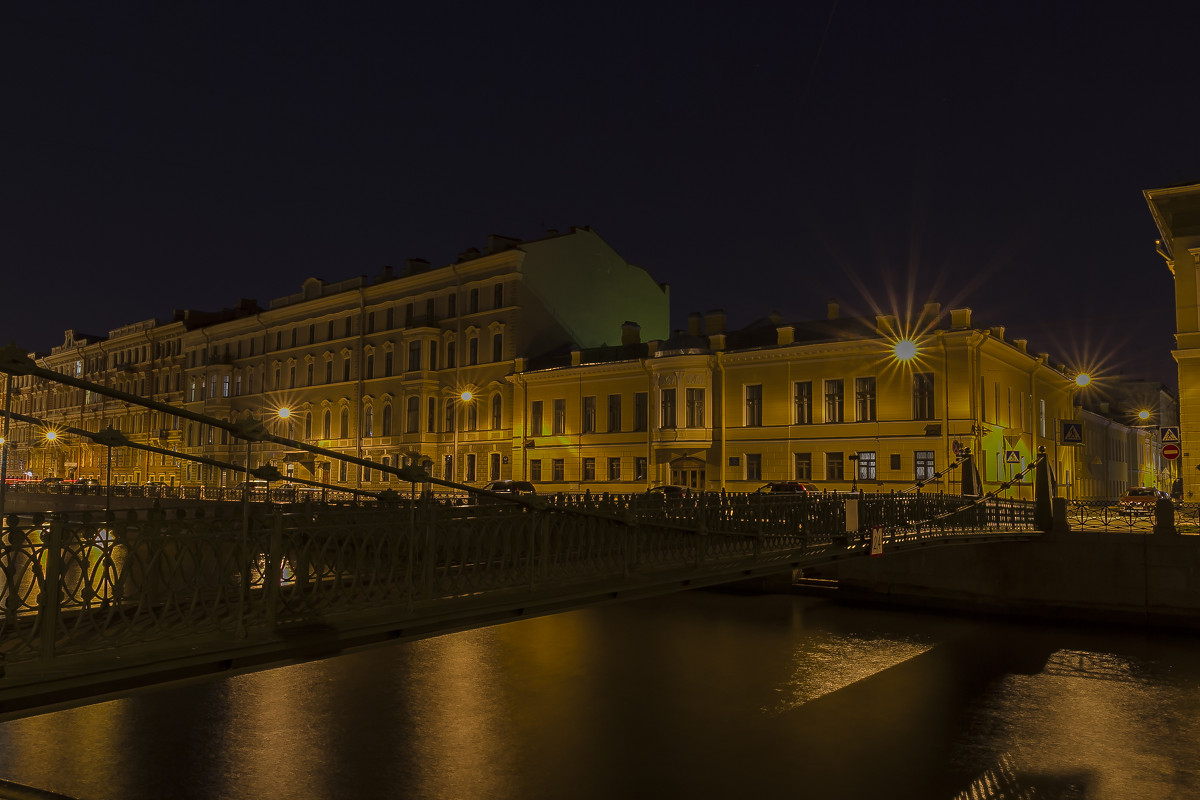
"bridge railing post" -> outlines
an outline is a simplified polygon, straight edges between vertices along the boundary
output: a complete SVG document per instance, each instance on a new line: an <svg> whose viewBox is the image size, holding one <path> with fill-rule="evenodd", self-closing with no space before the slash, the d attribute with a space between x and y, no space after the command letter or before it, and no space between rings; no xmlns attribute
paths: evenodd
<svg viewBox="0 0 1200 800"><path fill-rule="evenodd" d="M282 566L284 557L283 534L283 515L279 507L274 507L268 550L266 555L264 597L267 624L272 626L276 623L282 580Z"/></svg>
<svg viewBox="0 0 1200 800"><path fill-rule="evenodd" d="M46 563L42 590L38 598L38 613L41 638L40 648L42 661L48 661L53 659L55 652L55 643L62 591L62 568L63 558L62 549L64 520L60 511L51 515L48 528L43 528L43 543L46 555Z"/></svg>

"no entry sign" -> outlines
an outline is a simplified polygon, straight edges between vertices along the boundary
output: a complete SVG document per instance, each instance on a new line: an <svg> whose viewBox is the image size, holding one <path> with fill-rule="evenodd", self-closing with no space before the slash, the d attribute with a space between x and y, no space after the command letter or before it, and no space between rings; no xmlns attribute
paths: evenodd
<svg viewBox="0 0 1200 800"><path fill-rule="evenodd" d="M1165 459L1172 460L1176 459L1180 454L1180 449L1178 444L1168 443L1162 446L1162 455Z"/></svg>

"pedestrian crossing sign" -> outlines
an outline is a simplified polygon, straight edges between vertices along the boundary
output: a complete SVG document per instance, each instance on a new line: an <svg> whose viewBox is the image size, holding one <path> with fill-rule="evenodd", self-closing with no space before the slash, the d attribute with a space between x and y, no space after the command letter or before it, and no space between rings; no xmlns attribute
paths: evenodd
<svg viewBox="0 0 1200 800"><path fill-rule="evenodd" d="M1171 426L1169 427L1160 427L1160 443L1165 444L1171 443L1180 444L1180 435L1178 426Z"/></svg>
<svg viewBox="0 0 1200 800"><path fill-rule="evenodd" d="M1082 431L1082 423L1078 421L1066 420L1060 420L1061 426L1061 443L1065 445L1081 445L1083 440Z"/></svg>
<svg viewBox="0 0 1200 800"><path fill-rule="evenodd" d="M1020 454L1019 450L1005 450L1005 462L1009 464L1017 464L1021 463Z"/></svg>

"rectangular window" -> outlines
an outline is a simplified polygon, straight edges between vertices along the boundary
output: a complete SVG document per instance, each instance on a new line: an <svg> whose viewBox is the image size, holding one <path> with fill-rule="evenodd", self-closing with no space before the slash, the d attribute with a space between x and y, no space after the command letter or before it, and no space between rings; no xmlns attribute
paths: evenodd
<svg viewBox="0 0 1200 800"><path fill-rule="evenodd" d="M530 414L529 435L534 436L540 436L544 434L543 411L543 401L538 400L531 402Z"/></svg>
<svg viewBox="0 0 1200 800"><path fill-rule="evenodd" d="M794 420L795 424L803 425L812 423L812 381L794 383Z"/></svg>
<svg viewBox="0 0 1200 800"><path fill-rule="evenodd" d="M478 362L478 337L474 337L469 340L469 356L468 365L476 365Z"/></svg>
<svg viewBox="0 0 1200 800"><path fill-rule="evenodd" d="M501 457L499 453L492 453L489 457L489 480L495 481L500 479Z"/></svg>
<svg viewBox="0 0 1200 800"><path fill-rule="evenodd" d="M876 421L876 377L862 377L855 379L856 412L858 421Z"/></svg>
<svg viewBox="0 0 1200 800"><path fill-rule="evenodd" d="M409 341L408 354L408 371L419 371L421 368L421 343L419 340Z"/></svg>
<svg viewBox="0 0 1200 800"><path fill-rule="evenodd" d="M552 459L552 481L561 482L565 480L564 458Z"/></svg>
<svg viewBox="0 0 1200 800"><path fill-rule="evenodd" d="M744 386L746 411L745 418L745 425L749 427L757 427L762 425L762 384L748 385Z"/></svg>
<svg viewBox="0 0 1200 800"><path fill-rule="evenodd" d="M582 481L595 481L595 457L586 457L582 459Z"/></svg>
<svg viewBox="0 0 1200 800"><path fill-rule="evenodd" d="M621 394L608 395L608 432L619 432L621 429Z"/></svg>
<svg viewBox="0 0 1200 800"><path fill-rule="evenodd" d="M479 290L475 288L470 290L469 295L469 309L468 313L473 314L479 312Z"/></svg>
<svg viewBox="0 0 1200 800"><path fill-rule="evenodd" d="M392 376L393 372L393 352L389 350L385 352L385 357L384 374L388 377Z"/></svg>
<svg viewBox="0 0 1200 800"><path fill-rule="evenodd" d="M890 470L897 471L901 469L901 457L899 453L895 453L890 455Z"/></svg>
<svg viewBox="0 0 1200 800"><path fill-rule="evenodd" d="M762 481L762 455L757 453L745 455L745 468L746 480L751 481Z"/></svg>
<svg viewBox="0 0 1200 800"><path fill-rule="evenodd" d="M648 431L648 394L644 392L639 392L634 395L635 414L634 431Z"/></svg>
<svg viewBox="0 0 1200 800"><path fill-rule="evenodd" d="M794 453L795 475L795 480L802 481L812 480L812 452Z"/></svg>
<svg viewBox="0 0 1200 800"><path fill-rule="evenodd" d="M503 336L499 333L494 333L492 339L492 362L499 362L503 360Z"/></svg>
<svg viewBox="0 0 1200 800"><path fill-rule="evenodd" d="M406 402L406 432L413 433L419 432L419 398L416 396L410 396Z"/></svg>
<svg viewBox="0 0 1200 800"><path fill-rule="evenodd" d="M914 373L913 378L913 420L935 420L934 401L934 373Z"/></svg>
<svg viewBox="0 0 1200 800"><path fill-rule="evenodd" d="M553 408L552 433L555 435L561 435L565 433L565 420L566 416L565 409L565 399L559 399L553 400Z"/></svg>
<svg viewBox="0 0 1200 800"><path fill-rule="evenodd" d="M325 364L325 383L327 384L332 383L333 379L333 364L332 360L327 360Z"/></svg>
<svg viewBox="0 0 1200 800"><path fill-rule="evenodd" d="M497 284L494 286L493 307L497 309L502 308L504 304L504 291L503 284Z"/></svg>
<svg viewBox="0 0 1200 800"><path fill-rule="evenodd" d="M825 423L836 423L844 421L844 383L842 379L825 380Z"/></svg>
<svg viewBox="0 0 1200 800"><path fill-rule="evenodd" d="M841 452L828 452L825 454L826 480L844 480L844 454Z"/></svg>
<svg viewBox="0 0 1200 800"><path fill-rule="evenodd" d="M426 300L425 313L425 324L431 326L435 320L435 300L431 298Z"/></svg>
<svg viewBox="0 0 1200 800"><path fill-rule="evenodd" d="M582 409L581 432L586 434L595 432L596 428L596 396L587 396L583 398Z"/></svg>
<svg viewBox="0 0 1200 800"><path fill-rule="evenodd" d="M452 317L456 316L456 302L457 298L456 294L449 294L447 300L447 313L448 317Z"/></svg>
<svg viewBox="0 0 1200 800"><path fill-rule="evenodd" d="M609 481L619 481L621 477L621 459L618 457L609 457L607 461L608 467L607 472Z"/></svg>
<svg viewBox="0 0 1200 800"><path fill-rule="evenodd" d="M374 363L374 358L373 354L368 354L365 361L364 376L365 379L369 379L374 377L374 371L373 367Z"/></svg>
<svg viewBox="0 0 1200 800"><path fill-rule="evenodd" d="M437 402L436 398L430 397L427 401L427 432L432 433L436 432Z"/></svg>
<svg viewBox="0 0 1200 800"><path fill-rule="evenodd" d="M688 388L686 391L686 427L705 427L705 422L704 406L705 392L703 388Z"/></svg>
<svg viewBox="0 0 1200 800"><path fill-rule="evenodd" d="M648 457L640 456L635 458L635 480L641 481L646 479L648 471Z"/></svg>
<svg viewBox="0 0 1200 800"><path fill-rule="evenodd" d="M875 480L876 476L876 453L873 451L859 451L857 454L857 476L858 480Z"/></svg>
<svg viewBox="0 0 1200 800"><path fill-rule="evenodd" d="M916 480L923 481L932 479L935 473L935 458L934 451L930 450L914 451L914 476Z"/></svg>
<svg viewBox="0 0 1200 800"><path fill-rule="evenodd" d="M542 480L542 464L541 459L531 459L529 463L529 469L530 481L539 482Z"/></svg>
<svg viewBox="0 0 1200 800"><path fill-rule="evenodd" d="M672 428L676 427L676 390L673 388L661 390L661 405L660 428Z"/></svg>
<svg viewBox="0 0 1200 800"><path fill-rule="evenodd" d="M465 466L466 470L465 481L469 483L476 481L476 455L473 453L467 453L465 459Z"/></svg>
<svg viewBox="0 0 1200 800"><path fill-rule="evenodd" d="M412 327L415 321L415 304L411 302L406 304L405 313L405 327Z"/></svg>

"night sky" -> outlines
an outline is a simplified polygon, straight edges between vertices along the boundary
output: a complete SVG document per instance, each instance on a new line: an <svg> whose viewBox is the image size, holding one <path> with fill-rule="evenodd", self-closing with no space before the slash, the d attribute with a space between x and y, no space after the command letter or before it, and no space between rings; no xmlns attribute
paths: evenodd
<svg viewBox="0 0 1200 800"><path fill-rule="evenodd" d="M1194 29L1197 19L1097 3L856 2L716 4L511 4L90 2L8 2L0 10L0 66L3 90L0 232L4 302L0 336L30 350L50 350L68 327L93 334L183 308L219 309L247 296L261 303L295 292L307 276L337 281L418 256L441 266L494 233L528 239L589 224L628 260L671 286L673 327L685 328L687 313L723 307L736 328L776 310L792 321L820 317L833 297L850 313L899 312L930 300L974 309L977 323L1001 325L1060 362L1175 385L1173 289L1141 190L1200 180Z"/></svg>

